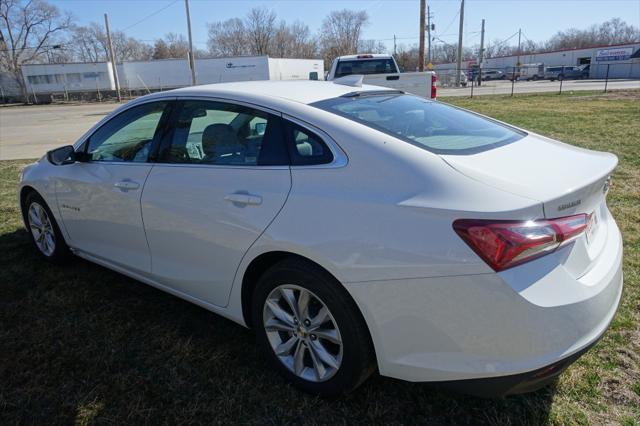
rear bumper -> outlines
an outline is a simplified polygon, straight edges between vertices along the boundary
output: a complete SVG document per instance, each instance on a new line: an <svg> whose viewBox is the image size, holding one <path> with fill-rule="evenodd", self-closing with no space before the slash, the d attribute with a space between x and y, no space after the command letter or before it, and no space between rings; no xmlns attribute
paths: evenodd
<svg viewBox="0 0 640 426"><path fill-rule="evenodd" d="M526 393L535 391L550 384L574 362L578 359L596 344L604 334L602 334L594 341L587 346L575 353L569 356L544 367L529 372L512 375L486 378L449 381L438 382L438 385L444 388L463 393L483 397L500 397L509 395Z"/></svg>
<svg viewBox="0 0 640 426"><path fill-rule="evenodd" d="M560 266L551 266L558 260L549 255L538 267L537 274L525 270L528 281L515 283L516 275L487 274L349 283L345 286L360 308L369 327L376 351L380 374L413 382L441 382L448 386L483 395L496 395L529 391L545 384L559 374L599 339L607 329L616 312L622 292L622 238L613 220L609 227L605 253L588 273L575 280Z"/></svg>

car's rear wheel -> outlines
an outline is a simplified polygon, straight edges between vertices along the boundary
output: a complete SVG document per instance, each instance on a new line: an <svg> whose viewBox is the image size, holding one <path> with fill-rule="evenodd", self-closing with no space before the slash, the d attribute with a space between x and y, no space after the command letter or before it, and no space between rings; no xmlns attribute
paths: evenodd
<svg viewBox="0 0 640 426"><path fill-rule="evenodd" d="M375 369L375 358L366 325L350 296L327 272L313 264L300 259L289 259L276 264L261 277L253 296L252 312L258 343L266 354L270 362L282 376L297 387L307 392L324 396L333 396L349 392L362 383Z"/></svg>
<svg viewBox="0 0 640 426"><path fill-rule="evenodd" d="M39 253L47 260L54 263L62 263L68 259L70 254L69 248L66 244L53 215L47 204L41 196L35 192L31 192L26 198L24 203L23 210L25 221L33 243Z"/></svg>

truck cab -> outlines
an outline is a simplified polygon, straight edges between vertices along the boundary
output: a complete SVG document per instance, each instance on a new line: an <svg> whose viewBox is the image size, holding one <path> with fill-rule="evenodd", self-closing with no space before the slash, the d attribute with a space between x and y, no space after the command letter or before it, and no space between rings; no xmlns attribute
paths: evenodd
<svg viewBox="0 0 640 426"><path fill-rule="evenodd" d="M325 78L329 81L353 75L363 75L363 83L395 89L432 99L436 99L436 75L433 71L419 72L401 72L393 56L388 54L360 54L342 56L335 58Z"/></svg>

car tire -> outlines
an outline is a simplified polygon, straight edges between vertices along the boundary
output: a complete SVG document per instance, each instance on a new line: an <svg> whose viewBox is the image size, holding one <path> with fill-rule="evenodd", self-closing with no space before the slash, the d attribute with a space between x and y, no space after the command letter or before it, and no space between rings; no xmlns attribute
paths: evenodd
<svg viewBox="0 0 640 426"><path fill-rule="evenodd" d="M270 363L286 380L305 392L325 397L332 397L348 393L364 382L376 369L375 356L367 326L355 303L345 289L325 270L310 262L297 258L288 258L274 265L261 276L252 297L252 318L258 344Z"/></svg>
<svg viewBox="0 0 640 426"><path fill-rule="evenodd" d="M536 81L538 80L538 76L536 75L534 75L531 79L531 80Z"/></svg>
<svg viewBox="0 0 640 426"><path fill-rule="evenodd" d="M46 260L55 264L62 264L67 262L71 256L71 254L53 214L44 199L34 191L28 194L24 201L22 210L24 222L33 244L40 255Z"/></svg>

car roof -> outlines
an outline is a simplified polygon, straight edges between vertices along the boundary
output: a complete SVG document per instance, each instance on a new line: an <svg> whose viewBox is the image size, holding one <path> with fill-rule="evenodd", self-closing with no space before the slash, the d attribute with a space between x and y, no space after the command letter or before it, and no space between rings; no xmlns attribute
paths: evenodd
<svg viewBox="0 0 640 426"><path fill-rule="evenodd" d="M305 104L309 104L323 100L334 98L350 93L371 91L390 90L388 88L370 85L354 86L340 84L329 81L295 80L288 81L253 81L226 83L221 83L181 88L171 91L176 94L194 96L211 96L228 94L242 95L246 97L256 96L278 98Z"/></svg>

